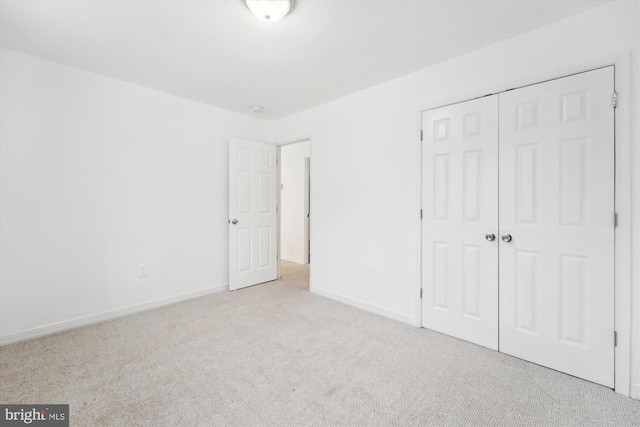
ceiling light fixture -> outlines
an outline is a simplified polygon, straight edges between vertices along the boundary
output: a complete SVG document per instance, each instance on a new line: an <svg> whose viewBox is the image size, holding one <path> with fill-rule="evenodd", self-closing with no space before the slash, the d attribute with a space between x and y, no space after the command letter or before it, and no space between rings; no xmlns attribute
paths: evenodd
<svg viewBox="0 0 640 427"><path fill-rule="evenodd" d="M265 22L275 22L281 19L289 13L291 9L291 0L245 0L248 7L257 18Z"/></svg>
<svg viewBox="0 0 640 427"><path fill-rule="evenodd" d="M254 113L259 113L263 111L262 107L258 106L253 106L252 105L251 110Z"/></svg>

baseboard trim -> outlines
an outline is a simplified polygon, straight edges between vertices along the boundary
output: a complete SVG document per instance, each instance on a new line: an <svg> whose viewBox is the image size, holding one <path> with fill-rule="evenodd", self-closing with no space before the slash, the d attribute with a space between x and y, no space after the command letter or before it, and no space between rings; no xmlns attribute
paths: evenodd
<svg viewBox="0 0 640 427"><path fill-rule="evenodd" d="M640 400L640 384L631 384L630 393L630 397Z"/></svg>
<svg viewBox="0 0 640 427"><path fill-rule="evenodd" d="M413 317L377 306L331 291L313 286L312 286L309 291L318 295L338 301L354 307L398 321L414 326L416 325L416 321Z"/></svg>
<svg viewBox="0 0 640 427"><path fill-rule="evenodd" d="M305 264L305 260L303 258L291 257L283 255L281 256L281 260L287 261L299 264Z"/></svg>
<svg viewBox="0 0 640 427"><path fill-rule="evenodd" d="M106 321L120 317L145 311L197 298L206 295L226 291L229 287L227 283L210 287L169 297L162 298L139 304L73 319L2 336L0 336L0 346L6 345L35 338Z"/></svg>

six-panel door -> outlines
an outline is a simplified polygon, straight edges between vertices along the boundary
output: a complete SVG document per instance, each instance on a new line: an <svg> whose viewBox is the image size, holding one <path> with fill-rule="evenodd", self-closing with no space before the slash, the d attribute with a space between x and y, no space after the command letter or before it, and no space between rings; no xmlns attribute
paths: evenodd
<svg viewBox="0 0 640 427"><path fill-rule="evenodd" d="M272 145L248 141L232 139L229 143L229 289L233 290L276 279L277 275L277 182L276 147Z"/></svg>
<svg viewBox="0 0 640 427"><path fill-rule="evenodd" d="M493 349L498 350L498 241L487 239L487 235L498 234L498 96L490 96L423 112L423 236L422 241L423 277L422 326L436 330Z"/></svg>
<svg viewBox="0 0 640 427"><path fill-rule="evenodd" d="M500 94L500 234L513 236L510 242L500 241L500 351L589 380L612 387L614 380L614 154L613 66L507 92Z"/></svg>

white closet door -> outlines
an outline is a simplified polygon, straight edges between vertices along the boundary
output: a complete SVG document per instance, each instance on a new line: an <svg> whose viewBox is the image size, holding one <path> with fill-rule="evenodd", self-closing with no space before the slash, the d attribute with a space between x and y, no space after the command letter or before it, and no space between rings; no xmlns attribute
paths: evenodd
<svg viewBox="0 0 640 427"><path fill-rule="evenodd" d="M231 139L229 143L229 289L233 290L277 279L277 227L276 194L277 184L276 147L272 145L243 140Z"/></svg>
<svg viewBox="0 0 640 427"><path fill-rule="evenodd" d="M498 96L490 96L424 112L422 117L423 137L423 216L422 255L423 275L422 326L493 349L498 349L498 239L498 151ZM486 234L494 234L497 238L492 241L486 239Z"/></svg>
<svg viewBox="0 0 640 427"><path fill-rule="evenodd" d="M500 351L589 380L611 387L614 383L614 114L612 102L614 83L613 66L506 92L500 95L500 234L511 242L500 241Z"/></svg>

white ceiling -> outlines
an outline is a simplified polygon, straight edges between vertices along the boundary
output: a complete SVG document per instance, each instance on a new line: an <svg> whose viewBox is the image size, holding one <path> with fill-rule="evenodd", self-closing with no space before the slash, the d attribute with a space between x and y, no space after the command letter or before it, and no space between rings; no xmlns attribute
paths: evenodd
<svg viewBox="0 0 640 427"><path fill-rule="evenodd" d="M241 0L180 1L118 0L2 0L0 4L0 44L5 47L190 99L249 114L251 105L260 105L265 109L259 116L269 119L278 119L445 60L551 23L600 5L607 1L561 0L438 1L412 0L297 0L292 13L277 23L263 23L252 15Z"/></svg>

